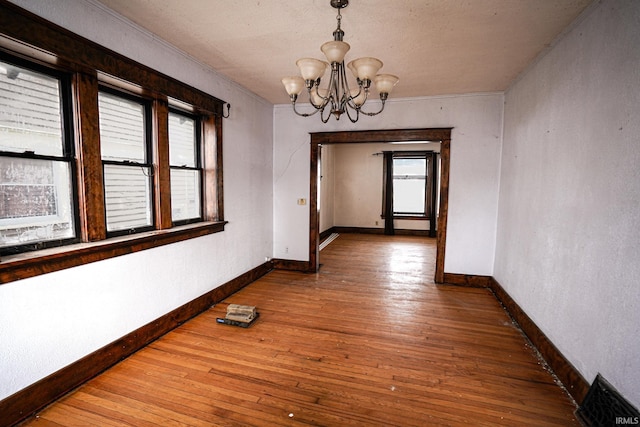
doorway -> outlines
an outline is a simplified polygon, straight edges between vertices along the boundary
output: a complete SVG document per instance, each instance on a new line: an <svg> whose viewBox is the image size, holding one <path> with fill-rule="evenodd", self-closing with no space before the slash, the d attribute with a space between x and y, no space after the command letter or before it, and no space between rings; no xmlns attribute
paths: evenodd
<svg viewBox="0 0 640 427"><path fill-rule="evenodd" d="M444 266L448 209L448 196L451 132L452 128L426 128L422 129L410 129L388 130L332 132L311 133L310 162L310 194L309 255L308 272L317 272L319 268L319 201L320 151L319 146L327 144L380 143L425 141L441 143L440 154L441 158L440 193L439 215L437 220L436 247L436 264L434 282L439 283L444 283Z"/></svg>

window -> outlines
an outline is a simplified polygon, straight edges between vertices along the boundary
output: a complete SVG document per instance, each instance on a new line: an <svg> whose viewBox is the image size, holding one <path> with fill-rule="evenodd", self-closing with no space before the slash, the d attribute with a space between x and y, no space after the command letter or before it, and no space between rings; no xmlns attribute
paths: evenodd
<svg viewBox="0 0 640 427"><path fill-rule="evenodd" d="M409 215L426 216L427 178L427 160L425 156L421 158L393 158L393 199L394 215L397 216Z"/></svg>
<svg viewBox="0 0 640 427"><path fill-rule="evenodd" d="M6 6L0 1L0 12L4 21L22 23L3 27L0 38L0 284L222 231L225 227L222 179L222 117L223 101L67 32L18 8Z"/></svg>
<svg viewBox="0 0 640 427"><path fill-rule="evenodd" d="M170 167L172 220L173 224L182 224L201 220L202 216L201 188L202 184L201 154L199 141L198 124L197 120L185 114L171 111L169 115L169 159Z"/></svg>
<svg viewBox="0 0 640 427"><path fill-rule="evenodd" d="M62 94L68 87L68 82L59 76L16 65L3 60L0 64L0 252L9 253L63 244L75 240L77 223L74 199L74 166L71 139L66 131L69 127L66 99Z"/></svg>
<svg viewBox="0 0 640 427"><path fill-rule="evenodd" d="M152 166L149 161L151 157L149 139L149 132L147 132L148 114L148 107L139 101L102 91L98 94L101 155L103 168L106 220L107 233L111 235L131 233L152 229L154 224L152 206Z"/></svg>
<svg viewBox="0 0 640 427"><path fill-rule="evenodd" d="M388 168L385 161L384 176L382 218L385 218L387 209L391 208L394 218L421 219L431 219L437 217L437 206L439 182L439 174L438 153L434 152L400 151L402 152L385 152L385 156L391 156L392 167ZM392 199L393 203L388 206L386 205L387 195L387 183L390 178L392 182Z"/></svg>

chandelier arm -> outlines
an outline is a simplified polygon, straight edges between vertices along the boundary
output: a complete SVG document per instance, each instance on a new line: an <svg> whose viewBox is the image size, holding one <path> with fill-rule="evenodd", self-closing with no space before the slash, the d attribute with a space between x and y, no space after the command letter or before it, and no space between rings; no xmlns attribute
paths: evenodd
<svg viewBox="0 0 640 427"><path fill-rule="evenodd" d="M352 108L346 107L345 110L347 114L347 116L352 123L356 123L358 121L360 112L360 108ZM352 117L350 110L356 111L355 112L355 117L356 118Z"/></svg>
<svg viewBox="0 0 640 427"><path fill-rule="evenodd" d="M347 109L346 105L348 101L349 93L348 85L344 68L344 62L339 63L341 64L337 64L337 69L336 71L338 84L336 86L336 100L339 104L339 111L343 112ZM339 90L343 93L338 93Z"/></svg>
<svg viewBox="0 0 640 427"><path fill-rule="evenodd" d="M324 123L326 124L331 116L331 112L330 111L327 115L325 119L324 114L324 109L325 111L324 107L321 111L320 117L323 124Z"/></svg>
<svg viewBox="0 0 640 427"><path fill-rule="evenodd" d="M301 113L297 111L295 102L292 102L293 110L298 116L305 117L309 117L315 115L318 111L322 111L324 109L316 109L311 113Z"/></svg>
<svg viewBox="0 0 640 427"><path fill-rule="evenodd" d="M317 110L324 109L328 102L329 98L328 96L324 98L321 94L320 96L319 90L320 78L318 78L314 84L313 86L307 88L308 92L309 99L309 103ZM322 101L318 106L313 100L313 96L311 95L312 91L315 87L317 97L323 100Z"/></svg>
<svg viewBox="0 0 640 427"><path fill-rule="evenodd" d="M341 72L340 77L342 81L343 90L343 94L347 97L347 101L351 100L351 95L347 77L346 72L346 68L343 61L340 65L340 70Z"/></svg>
<svg viewBox="0 0 640 427"><path fill-rule="evenodd" d="M330 103L330 113L334 114L338 118L342 112L342 108L340 96L341 85L340 76L340 64L336 63L333 63L331 69L331 76L329 84L327 88L327 97ZM327 121L331 114L327 114Z"/></svg>
<svg viewBox="0 0 640 427"><path fill-rule="evenodd" d="M382 104L380 110L376 112L368 112L360 110L361 113L366 115L369 116L374 116L380 114L384 109L385 105L385 101L386 100L382 99Z"/></svg>
<svg viewBox="0 0 640 427"><path fill-rule="evenodd" d="M358 83L358 93L355 95L351 95L350 89L348 85L348 80L346 77L346 70L343 65L342 69L343 77L345 84L345 94L347 97L347 106L354 110L359 111L366 102L367 101L369 92L363 86L363 85L359 79L357 79ZM365 91L364 98L363 102L359 105L354 102L354 99L358 98L362 93L363 89Z"/></svg>
<svg viewBox="0 0 640 427"><path fill-rule="evenodd" d="M360 110L364 106L368 99L369 94L369 90L361 88L360 89L357 96L351 97L351 103L353 104L350 104L351 108L358 110ZM364 97L362 101L359 105L352 101L356 98L359 97L364 89Z"/></svg>

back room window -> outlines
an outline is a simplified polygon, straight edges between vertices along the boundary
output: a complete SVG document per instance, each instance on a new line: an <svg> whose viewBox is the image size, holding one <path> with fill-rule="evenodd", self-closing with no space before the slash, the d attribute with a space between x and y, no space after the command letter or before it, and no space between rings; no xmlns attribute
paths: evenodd
<svg viewBox="0 0 640 427"><path fill-rule="evenodd" d="M426 195L427 161L425 157L420 158L393 158L393 183L394 187L393 197L394 215L415 215L426 216Z"/></svg>

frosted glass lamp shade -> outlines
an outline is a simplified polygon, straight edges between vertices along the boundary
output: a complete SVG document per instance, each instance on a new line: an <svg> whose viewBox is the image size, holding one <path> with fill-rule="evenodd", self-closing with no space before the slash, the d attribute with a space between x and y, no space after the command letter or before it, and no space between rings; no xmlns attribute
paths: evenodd
<svg viewBox="0 0 640 427"><path fill-rule="evenodd" d="M298 76L292 77L286 77L281 80L286 90L289 95L299 95L301 92L305 84L304 80Z"/></svg>
<svg viewBox="0 0 640 427"><path fill-rule="evenodd" d="M353 66L357 72L357 77L362 80L373 80L378 71L383 65L381 61L375 58L369 57L363 57L352 61Z"/></svg>
<svg viewBox="0 0 640 427"><path fill-rule="evenodd" d="M379 93L384 93L389 94L400 79L397 76L389 74L380 74L374 77L374 83Z"/></svg>
<svg viewBox="0 0 640 427"><path fill-rule="evenodd" d="M308 80L315 80L321 77L325 72L326 68L328 64L326 62L312 58L302 58L297 61L296 64L299 68L303 79Z"/></svg>
<svg viewBox="0 0 640 427"><path fill-rule="evenodd" d="M343 62L344 58L350 47L348 43L341 41L331 41L324 43L321 47L322 52L324 53L330 64L335 62L339 63Z"/></svg>
<svg viewBox="0 0 640 427"><path fill-rule="evenodd" d="M354 65L354 61L352 60L347 64L347 68L353 73L354 77L358 78L357 71L357 70Z"/></svg>
<svg viewBox="0 0 640 427"><path fill-rule="evenodd" d="M355 105L360 106L365 103L365 97L366 93L364 89L362 90L356 89L352 89L351 88L350 93L352 97L352 101ZM359 94L357 93L360 92Z"/></svg>

